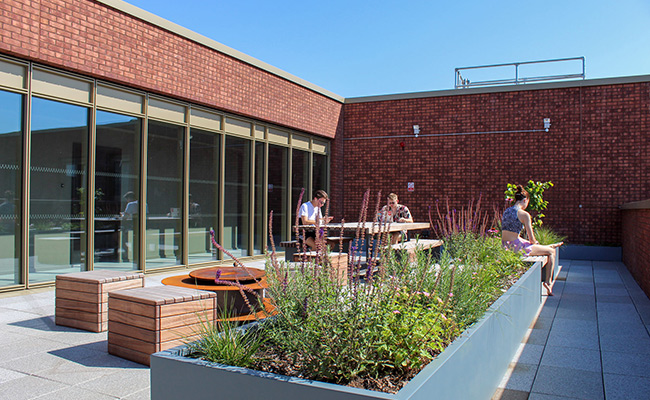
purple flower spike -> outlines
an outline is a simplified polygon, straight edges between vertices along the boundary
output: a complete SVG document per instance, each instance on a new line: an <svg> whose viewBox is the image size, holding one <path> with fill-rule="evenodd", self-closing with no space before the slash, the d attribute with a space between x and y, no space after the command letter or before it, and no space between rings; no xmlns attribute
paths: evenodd
<svg viewBox="0 0 650 400"><path fill-rule="evenodd" d="M215 283L219 283L220 279L220 278L222 271L221 269L217 269L215 277Z"/></svg>

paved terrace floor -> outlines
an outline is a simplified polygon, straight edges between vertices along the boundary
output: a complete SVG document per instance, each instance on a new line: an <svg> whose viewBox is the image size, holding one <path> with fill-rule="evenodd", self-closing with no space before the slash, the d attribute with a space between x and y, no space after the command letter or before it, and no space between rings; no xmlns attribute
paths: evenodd
<svg viewBox="0 0 650 400"><path fill-rule="evenodd" d="M650 399L650 302L621 263L562 260L562 270L554 288L556 296L546 298L536 321L527 334L493 398L506 400L515 399ZM0 399L149 399L149 368L108 354L106 350L107 333L92 333L54 325L54 289L31 290L28 294L7 293L0 295ZM159 285L162 278L179 272L146 277L146 286Z"/></svg>

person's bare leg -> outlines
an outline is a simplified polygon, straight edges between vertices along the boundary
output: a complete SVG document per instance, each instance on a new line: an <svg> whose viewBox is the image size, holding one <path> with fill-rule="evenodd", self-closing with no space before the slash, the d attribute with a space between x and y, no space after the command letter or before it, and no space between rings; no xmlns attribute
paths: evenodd
<svg viewBox="0 0 650 400"><path fill-rule="evenodd" d="M555 254L556 254L555 247L540 245L533 245L531 248L530 256L547 256L547 261L545 265L546 269L546 276L544 277L543 286L547 290L547 296L553 296L552 287L554 283L553 278L554 274Z"/></svg>
<svg viewBox="0 0 650 400"><path fill-rule="evenodd" d="M401 234L401 232L392 232L391 235L391 246L400 242Z"/></svg>
<svg viewBox="0 0 650 400"><path fill-rule="evenodd" d="M316 244L314 238L310 237L308 237L305 241L305 242L310 249L310 250L315 251L316 249Z"/></svg>

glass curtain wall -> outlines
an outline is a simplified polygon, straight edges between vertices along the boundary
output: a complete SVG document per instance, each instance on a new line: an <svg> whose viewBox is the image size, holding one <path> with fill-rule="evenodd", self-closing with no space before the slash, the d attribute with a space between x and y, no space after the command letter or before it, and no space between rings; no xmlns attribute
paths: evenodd
<svg viewBox="0 0 650 400"><path fill-rule="evenodd" d="M219 186L220 164L221 135L210 132L192 128L190 136L189 185L189 230L188 243L189 263L207 262L216 258L217 254L214 250L210 238L210 230L218 231L219 223Z"/></svg>
<svg viewBox="0 0 650 400"><path fill-rule="evenodd" d="M254 186L255 190L254 199L254 250L253 254L262 254L265 250L267 241L264 234L265 226L268 222L267 217L264 211L264 198L265 194L264 185L264 180L266 168L265 159L265 144L260 142L255 142L255 178Z"/></svg>
<svg viewBox="0 0 650 400"><path fill-rule="evenodd" d="M182 230L183 166L183 147L184 127L155 121L149 121L147 138L147 195L145 237L145 256L147 269L153 269L181 264L182 260L181 235ZM136 203L135 212L139 208Z"/></svg>
<svg viewBox="0 0 650 400"><path fill-rule="evenodd" d="M288 192L288 148L269 144L268 154L268 182L267 217L273 211L272 222L272 230L269 235L272 235L275 245L278 246L281 241L289 239L291 234L286 212Z"/></svg>
<svg viewBox="0 0 650 400"><path fill-rule="evenodd" d="M250 161L251 141L235 137L227 136L225 142L225 171L224 194L224 217L223 236L221 240L221 245L236 257L249 255L249 239L250 171Z"/></svg>
<svg viewBox="0 0 650 400"><path fill-rule="evenodd" d="M23 95L4 91L0 91L0 194L2 198L0 204L0 287L21 284L21 274L19 261L20 257L20 235L19 222L21 198L21 178L23 127Z"/></svg>
<svg viewBox="0 0 650 400"><path fill-rule="evenodd" d="M97 111L96 116L95 196L94 269L112 269L121 270L138 269L138 224L137 213L133 212L139 202L140 151L142 120L138 118L104 111Z"/></svg>
<svg viewBox="0 0 650 400"><path fill-rule="evenodd" d="M29 227L29 282L54 281L57 274L84 270L86 215L85 195L87 187L87 152L89 132L89 110L84 107L34 97L32 101L31 131L30 204Z"/></svg>

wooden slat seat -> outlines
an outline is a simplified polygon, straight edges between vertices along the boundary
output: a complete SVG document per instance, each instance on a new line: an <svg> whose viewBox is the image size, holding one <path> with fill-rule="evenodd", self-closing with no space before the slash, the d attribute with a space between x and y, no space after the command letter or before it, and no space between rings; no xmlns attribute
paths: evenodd
<svg viewBox="0 0 650 400"><path fill-rule="evenodd" d="M348 274L348 254L339 252L329 252L328 255L332 269L332 277L338 280L338 282L344 285L347 284ZM295 253L294 256L293 261L298 262L310 262L316 259L318 255L316 251L311 251L307 252Z"/></svg>
<svg viewBox="0 0 650 400"><path fill-rule="evenodd" d="M410 262L415 261L415 254L417 249L426 250L430 250L438 248L443 245L443 240L427 239L415 239L404 242L391 245L391 248L399 254L406 252L408 255Z"/></svg>
<svg viewBox="0 0 650 400"><path fill-rule="evenodd" d="M151 287L116 291L109 293L108 353L147 365L151 354L183 344L185 340L197 339L201 324L206 323L213 324L217 313L215 292L206 291L173 286L157 286Z"/></svg>
<svg viewBox="0 0 650 400"><path fill-rule="evenodd" d="M112 291L133 288L140 288L144 286L144 274L138 272L94 270L60 275L56 276L55 287L55 321L57 325L67 326L94 332L106 331L108 326L108 294Z"/></svg>

